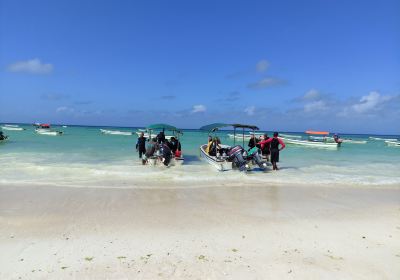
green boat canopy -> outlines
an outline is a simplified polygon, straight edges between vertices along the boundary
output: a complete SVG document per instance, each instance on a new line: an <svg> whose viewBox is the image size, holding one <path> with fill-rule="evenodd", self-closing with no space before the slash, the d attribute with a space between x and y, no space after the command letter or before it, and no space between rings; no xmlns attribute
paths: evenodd
<svg viewBox="0 0 400 280"><path fill-rule="evenodd" d="M153 124L145 128L148 130L160 130L175 131L180 132L180 130L173 126L167 124L163 124L162 123L158 124Z"/></svg>
<svg viewBox="0 0 400 280"><path fill-rule="evenodd" d="M239 124L234 124L216 123L212 123L214 124L207 125L200 128L200 130L202 130L214 132L221 128L225 127L229 127L231 126L235 128L241 128L246 129L259 130L259 128L258 127L253 125Z"/></svg>

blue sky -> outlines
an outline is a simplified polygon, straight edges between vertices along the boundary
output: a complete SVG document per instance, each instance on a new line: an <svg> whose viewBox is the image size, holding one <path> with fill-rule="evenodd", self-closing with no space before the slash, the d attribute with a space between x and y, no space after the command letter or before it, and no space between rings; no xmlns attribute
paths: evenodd
<svg viewBox="0 0 400 280"><path fill-rule="evenodd" d="M264 129L286 131L301 131L307 129L319 129L341 132L376 133L400 133L400 30L400 1L347 1L343 0L273 1L35 1L0 0L0 122L40 122L99 125L144 126L151 123L166 122L185 128L196 128L212 122L239 122L256 124Z"/></svg>

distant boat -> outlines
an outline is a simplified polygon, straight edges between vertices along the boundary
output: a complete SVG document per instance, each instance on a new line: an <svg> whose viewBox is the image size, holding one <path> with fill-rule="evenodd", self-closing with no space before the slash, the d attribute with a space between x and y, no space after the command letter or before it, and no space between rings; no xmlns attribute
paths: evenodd
<svg viewBox="0 0 400 280"><path fill-rule="evenodd" d="M62 131L58 131L52 130L50 128L50 124L39 124L35 130L36 133L41 135L56 136L60 136L64 133Z"/></svg>
<svg viewBox="0 0 400 280"><path fill-rule="evenodd" d="M125 131L114 130L110 130L100 129L100 130L102 134L113 135L119 135L130 136L134 133L131 132Z"/></svg>
<svg viewBox="0 0 400 280"><path fill-rule="evenodd" d="M1 127L3 130L16 131L21 131L25 130L24 128L20 127L17 125L12 125L6 124Z"/></svg>
<svg viewBox="0 0 400 280"><path fill-rule="evenodd" d="M385 141L385 143L389 146L391 146L400 147L400 141Z"/></svg>
<svg viewBox="0 0 400 280"><path fill-rule="evenodd" d="M285 143L297 145L310 147L325 148L329 148L336 149L338 148L338 144L333 142L312 141L308 140L300 140L296 139L284 138L282 137Z"/></svg>
<svg viewBox="0 0 400 280"><path fill-rule="evenodd" d="M61 127L66 128L69 126L64 125Z"/></svg>
<svg viewBox="0 0 400 280"><path fill-rule="evenodd" d="M360 140L346 139L342 139L343 144L344 143L357 144L365 144L368 142L365 140Z"/></svg>
<svg viewBox="0 0 400 280"><path fill-rule="evenodd" d="M307 140L296 139L286 138L282 138L286 143L291 144L309 147L322 148L336 149L339 147L340 143L336 143L333 139L328 138L329 132L315 131L308 130L308 131L304 132L309 135ZM316 135L322 135L320 136L314 136Z"/></svg>

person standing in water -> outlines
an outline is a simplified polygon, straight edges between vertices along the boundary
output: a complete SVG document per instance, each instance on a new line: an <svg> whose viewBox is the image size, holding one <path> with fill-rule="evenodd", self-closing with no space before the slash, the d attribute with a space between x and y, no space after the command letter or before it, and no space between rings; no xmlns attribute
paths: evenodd
<svg viewBox="0 0 400 280"><path fill-rule="evenodd" d="M138 139L136 145L136 151L139 152L139 157L141 160L142 156L146 153L146 140L148 140L144 137L144 133L142 131L139 138L138 136Z"/></svg>
<svg viewBox="0 0 400 280"><path fill-rule="evenodd" d="M263 141L259 142L260 145L264 145L270 143L270 159L273 166L273 170L278 170L277 163L278 161L279 163L279 152L285 148L285 145L283 141L279 138L278 137L278 132L274 132L273 137ZM281 145L281 148L279 148L279 145Z"/></svg>

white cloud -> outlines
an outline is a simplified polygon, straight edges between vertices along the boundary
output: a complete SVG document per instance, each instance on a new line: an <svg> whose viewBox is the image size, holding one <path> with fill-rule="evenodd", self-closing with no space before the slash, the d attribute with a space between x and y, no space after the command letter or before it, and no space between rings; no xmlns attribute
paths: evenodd
<svg viewBox="0 0 400 280"><path fill-rule="evenodd" d="M65 106L60 106L62 107L58 107L56 110L57 113L71 113L75 112L74 108L72 108Z"/></svg>
<svg viewBox="0 0 400 280"><path fill-rule="evenodd" d="M260 60L256 65L256 68L257 72L264 72L268 69L269 65L269 62L268 61L263 59L264 60Z"/></svg>
<svg viewBox="0 0 400 280"><path fill-rule="evenodd" d="M252 116L255 114L255 108L256 110L255 106L248 106L250 107L246 107L244 111L247 115Z"/></svg>
<svg viewBox="0 0 400 280"><path fill-rule="evenodd" d="M307 112L320 111L324 111L328 109L327 105L324 101L320 100L316 101L313 101L304 105L304 111Z"/></svg>
<svg viewBox="0 0 400 280"><path fill-rule="evenodd" d="M360 113L364 113L377 109L377 107L383 103L391 99L393 97L389 96L383 96L378 92L373 91L368 94L369 95L362 96L359 102L359 103L352 105L352 108L355 112Z"/></svg>
<svg viewBox="0 0 400 280"><path fill-rule="evenodd" d="M315 89L312 89L305 93L305 95L301 98L304 100L317 100L321 98L321 95L319 91Z"/></svg>
<svg viewBox="0 0 400 280"><path fill-rule="evenodd" d="M252 83L248 84L248 88L253 89L261 89L277 85L284 84L284 81L281 80L276 78L270 77L266 77L254 83Z"/></svg>
<svg viewBox="0 0 400 280"><path fill-rule="evenodd" d="M34 59L23 61L19 61L12 64L8 66L8 71L13 72L18 72L34 74L47 74L52 72L53 70L53 65L48 63L46 64L41 62L40 59L36 58Z"/></svg>
<svg viewBox="0 0 400 280"><path fill-rule="evenodd" d="M191 113L199 113L204 112L206 111L206 107L204 105L198 104L200 105L194 105L192 109Z"/></svg>

